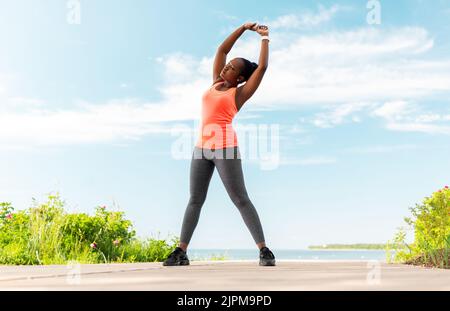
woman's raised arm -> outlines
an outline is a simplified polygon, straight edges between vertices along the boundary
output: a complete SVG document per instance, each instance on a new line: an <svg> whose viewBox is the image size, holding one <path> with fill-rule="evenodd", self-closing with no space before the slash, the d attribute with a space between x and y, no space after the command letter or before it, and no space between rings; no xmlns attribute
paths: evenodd
<svg viewBox="0 0 450 311"><path fill-rule="evenodd" d="M246 23L237 28L236 30L231 33L217 49L214 61L213 70L213 81L215 81L219 76L222 70L226 63L226 57L239 37L243 34L245 30L251 30L256 31L257 23L252 22Z"/></svg>
<svg viewBox="0 0 450 311"><path fill-rule="evenodd" d="M239 27L229 35L219 47L218 50L220 50L226 54L228 54L231 49L239 37L243 34L245 30L256 30L256 23L245 23Z"/></svg>
<svg viewBox="0 0 450 311"><path fill-rule="evenodd" d="M260 45L261 47L258 66L252 74L246 83L238 88L236 103L238 110L242 107L245 102L252 96L259 86L263 78L268 66L269 48L269 39L262 38ZM269 36L269 31L268 27L264 25L260 25L256 31L263 37Z"/></svg>

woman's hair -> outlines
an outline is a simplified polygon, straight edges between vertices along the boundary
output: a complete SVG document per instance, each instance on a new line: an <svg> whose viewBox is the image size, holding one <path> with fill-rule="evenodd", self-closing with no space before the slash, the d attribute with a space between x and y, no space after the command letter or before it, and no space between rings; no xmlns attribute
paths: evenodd
<svg viewBox="0 0 450 311"><path fill-rule="evenodd" d="M248 60L244 58L240 58L244 63L244 67L240 74L243 76L244 76L244 81L247 81L258 66L258 64L251 62Z"/></svg>

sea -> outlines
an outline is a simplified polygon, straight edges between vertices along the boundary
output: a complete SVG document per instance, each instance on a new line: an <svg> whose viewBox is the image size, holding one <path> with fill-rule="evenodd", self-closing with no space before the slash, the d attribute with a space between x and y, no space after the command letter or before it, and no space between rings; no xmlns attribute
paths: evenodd
<svg viewBox="0 0 450 311"><path fill-rule="evenodd" d="M276 259L285 260L302 260L309 261L324 260L328 261L341 260L359 261L374 260L385 262L386 260L386 250L330 250L290 249L275 249L270 248L274 254ZM212 260L212 257L225 260L255 260L259 258L259 251L257 248L253 249L189 249L188 247L187 254L190 260Z"/></svg>

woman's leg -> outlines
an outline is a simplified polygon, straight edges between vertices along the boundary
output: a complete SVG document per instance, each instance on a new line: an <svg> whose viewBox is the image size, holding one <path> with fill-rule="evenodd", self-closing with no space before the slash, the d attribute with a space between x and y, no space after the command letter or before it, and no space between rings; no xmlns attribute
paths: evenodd
<svg viewBox="0 0 450 311"><path fill-rule="evenodd" d="M214 165L213 161L205 158L202 154L200 148L195 147L191 161L190 170L190 198L186 209L184 215L181 231L179 248L180 246L185 252L199 220L201 209L205 201L210 181L214 171Z"/></svg>
<svg viewBox="0 0 450 311"><path fill-rule="evenodd" d="M214 163L216 166L221 179L232 201L238 209L256 244L260 248L265 246L265 239L261 223L258 214L247 193L245 185L241 162L241 157L238 147L234 147L230 154L228 148L222 149L224 153L220 153L220 157L213 158ZM232 157L228 157L227 154L235 155Z"/></svg>

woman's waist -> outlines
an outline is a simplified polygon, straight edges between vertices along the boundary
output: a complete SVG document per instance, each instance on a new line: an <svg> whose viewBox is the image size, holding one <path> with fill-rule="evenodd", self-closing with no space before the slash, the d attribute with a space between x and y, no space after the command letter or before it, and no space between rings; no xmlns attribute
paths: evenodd
<svg viewBox="0 0 450 311"><path fill-rule="evenodd" d="M228 122L213 120L209 120L207 121L201 122L200 126L203 128L207 127L212 128L216 128L229 129L234 130L234 128L232 122Z"/></svg>

